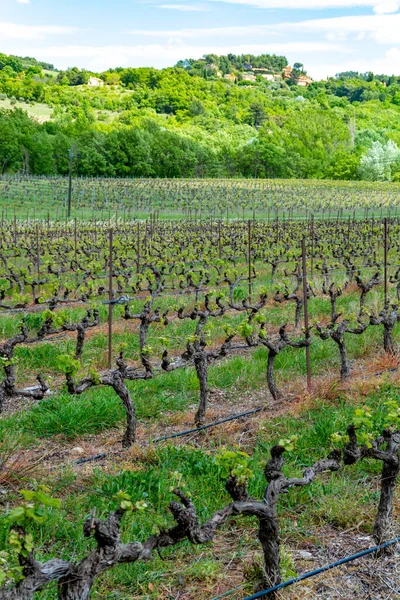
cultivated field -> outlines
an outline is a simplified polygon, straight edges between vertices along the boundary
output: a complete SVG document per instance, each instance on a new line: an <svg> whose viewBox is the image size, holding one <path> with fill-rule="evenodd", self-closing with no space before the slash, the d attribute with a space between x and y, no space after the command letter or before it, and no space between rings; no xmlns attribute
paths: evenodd
<svg viewBox="0 0 400 600"><path fill-rule="evenodd" d="M0 182L1 221L0 272L1 385L0 390L0 500L4 509L0 521L0 582L12 591L0 591L0 598L84 599L83 585L92 589L90 598L212 600L222 597L237 599L399 535L396 484L398 469L400 386L398 362L400 275L400 227L397 186L354 183L265 181L73 180L71 219L66 216L68 183L65 179L3 178ZM364 559L282 591L278 598L400 598L399 570L393 554Z"/></svg>
<svg viewBox="0 0 400 600"><path fill-rule="evenodd" d="M374 216L398 216L400 200L400 183L380 183L360 181L267 180L147 179L125 179L77 178L72 179L72 204L71 217L83 220L119 220L148 219L151 212L157 212L158 219L169 220L183 219L198 220L211 219L215 220L274 219L308 219L312 216L324 219L368 218ZM67 219L68 177L40 177L16 175L0 177L0 205L4 218L38 219L56 221Z"/></svg>

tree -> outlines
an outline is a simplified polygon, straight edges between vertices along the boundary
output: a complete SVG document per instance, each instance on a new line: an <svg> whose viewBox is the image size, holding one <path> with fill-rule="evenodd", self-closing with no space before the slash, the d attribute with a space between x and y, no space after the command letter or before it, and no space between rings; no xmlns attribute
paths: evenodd
<svg viewBox="0 0 400 600"><path fill-rule="evenodd" d="M206 109L201 101L197 99L193 99L189 107L189 111L190 115L195 116L197 116L202 115L206 113Z"/></svg>
<svg viewBox="0 0 400 600"><path fill-rule="evenodd" d="M259 128L265 121L267 117L267 113L262 103L257 101L250 104L249 115L249 121L254 127Z"/></svg>
<svg viewBox="0 0 400 600"><path fill-rule="evenodd" d="M390 139L385 145L378 141L373 142L371 147L361 158L358 172L361 179L372 181L392 181L392 170L398 163L400 159L400 150L396 144Z"/></svg>

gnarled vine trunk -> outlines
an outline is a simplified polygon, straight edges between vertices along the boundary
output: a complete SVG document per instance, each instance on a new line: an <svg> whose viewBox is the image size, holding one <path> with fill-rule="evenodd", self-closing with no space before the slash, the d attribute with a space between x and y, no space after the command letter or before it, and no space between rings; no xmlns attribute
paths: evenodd
<svg viewBox="0 0 400 600"><path fill-rule="evenodd" d="M209 395L208 382L208 364L206 352L202 351L194 353L194 363L200 387L200 393L199 406L195 416L195 425L202 426L205 422L205 416L207 408Z"/></svg>
<svg viewBox="0 0 400 600"><path fill-rule="evenodd" d="M386 461L384 461L381 476L381 492L377 516L374 527L373 535L377 544L382 544L385 540L385 535L390 524L393 508L393 503L397 479L400 471L399 451L400 441L400 434L393 434L387 441L387 445L386 452L392 457Z"/></svg>
<svg viewBox="0 0 400 600"><path fill-rule="evenodd" d="M277 401L283 396L277 387L275 380L274 365L277 354L273 350L269 349L268 353L267 368L267 382L268 388L274 400Z"/></svg>
<svg viewBox="0 0 400 600"><path fill-rule="evenodd" d="M120 398L125 409L127 422L126 424L126 428L122 442L123 448L129 448L136 442L136 413L135 406L132 400L129 390L126 385L122 376L119 372L116 372L113 377L113 381L112 386L113 388Z"/></svg>
<svg viewBox="0 0 400 600"><path fill-rule="evenodd" d="M343 338L342 340L335 340L338 346L340 354L341 362L341 370L340 372L342 380L346 379L350 377L350 371L351 373L350 365L347 354L347 350L345 342Z"/></svg>

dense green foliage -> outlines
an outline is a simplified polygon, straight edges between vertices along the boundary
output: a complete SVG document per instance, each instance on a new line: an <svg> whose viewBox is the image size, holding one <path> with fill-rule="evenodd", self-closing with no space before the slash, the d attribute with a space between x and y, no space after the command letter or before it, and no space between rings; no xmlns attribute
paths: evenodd
<svg viewBox="0 0 400 600"><path fill-rule="evenodd" d="M199 75L204 74L204 70L213 71L212 67L217 67L224 75L236 71L240 72L250 67L266 69L272 73L278 73L289 64L285 57L265 54L258 56L250 55L252 54L240 55L229 54L226 56L220 56L213 54L209 54L198 60L190 59L179 61L176 66L185 69L191 74Z"/></svg>
<svg viewBox="0 0 400 600"><path fill-rule="evenodd" d="M33 59L0 56L0 172L15 172L20 170L34 174L66 174L68 170L68 152L73 147L80 154L75 166L76 175L101 176L187 177L256 177L354 179L363 177L365 169L359 168L361 160L377 141L383 148L389 140L398 145L400 141L400 86L398 78L347 73L302 88L290 79L288 85L278 73L288 63L284 57L264 55L256 58L250 55L219 57L210 54L200 61L181 61L176 67L159 70L148 68L113 69L101 74L92 86L87 84L92 74L76 68L57 73L42 69L43 65ZM237 79L235 83L222 77L224 72L247 70L251 66L278 74L272 82L257 75L255 82ZM400 172L396 158L389 169L376 169L378 179L399 180ZM34 120L27 115L38 116L40 106L51 107L52 115ZM375 145L377 157L385 154Z"/></svg>

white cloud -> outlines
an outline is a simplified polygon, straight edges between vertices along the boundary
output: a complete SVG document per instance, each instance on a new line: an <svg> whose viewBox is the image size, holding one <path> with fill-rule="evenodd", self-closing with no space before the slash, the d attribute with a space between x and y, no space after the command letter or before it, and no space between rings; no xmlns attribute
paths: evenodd
<svg viewBox="0 0 400 600"><path fill-rule="evenodd" d="M259 8L272 9L297 9L301 10L312 9L345 8L364 7L371 7L380 13L383 7L383 12L393 12L397 11L399 7L399 3L394 0L386 0L382 1L376 0L210 0L216 2L222 2L232 4L240 4L254 6Z"/></svg>
<svg viewBox="0 0 400 600"><path fill-rule="evenodd" d="M166 9L171 10L175 10L183 12L205 12L209 10L208 8L198 6L182 4L162 4L164 5L159 5L158 8Z"/></svg>
<svg viewBox="0 0 400 600"><path fill-rule="evenodd" d="M61 26L35 26L25 25L9 22L0 22L0 43L7 39L30 40L40 40L52 35L54 36L72 34L80 31L78 28Z"/></svg>
<svg viewBox="0 0 400 600"><path fill-rule="evenodd" d="M320 19L291 23L282 23L272 27L282 32L298 31L316 34L325 33L330 41L335 35L340 36L354 34L355 39L360 41L365 39L367 34L378 43L394 45L400 44L400 38L399 34L400 26L400 14L392 15L377 15L355 16Z"/></svg>
<svg viewBox="0 0 400 600"><path fill-rule="evenodd" d="M370 60L359 57L355 57L350 60L326 64L325 61L317 62L309 68L310 75L316 79L322 79L328 76L333 76L339 72L350 71L367 72L372 71L379 74L399 74L400 56L400 49L396 47L392 47L380 57Z"/></svg>
<svg viewBox="0 0 400 600"><path fill-rule="evenodd" d="M309 20L297 22L285 22L272 25L256 25L198 28L188 28L176 30L135 30L127 32L133 35L160 38L177 39L215 37L226 37L289 34L293 32L303 33L311 33L315 36L322 33L329 42L340 42L348 39L351 34L354 41L363 41L369 34L377 43L395 45L400 44L400 14L390 15L374 15L341 17Z"/></svg>
<svg viewBox="0 0 400 600"><path fill-rule="evenodd" d="M374 6L374 9L375 13L380 14L385 14L394 13L398 11L400 6L400 3L397 1L386 1Z"/></svg>
<svg viewBox="0 0 400 600"><path fill-rule="evenodd" d="M271 29L267 26L263 25L252 25L248 26L230 26L226 27L194 28L187 28L176 30L131 30L126 33L137 36L141 36L163 38L173 38L177 39L184 38L201 38L211 36L240 36L262 34L264 34Z"/></svg>
<svg viewBox="0 0 400 600"><path fill-rule="evenodd" d="M214 53L225 55L231 52L236 54L251 53L256 55L266 52L282 54L291 54L295 57L305 54L315 55L328 52L342 52L346 50L334 44L295 42L272 44L236 44L222 45L218 42L203 44L194 46L178 40L164 44L155 44L130 46L118 45L96 46L84 46L78 45L39 47L35 48L35 57L41 60L55 62L60 69L73 65L99 71L118 66L152 66L161 68L172 65L182 58L197 58L205 54ZM33 51L25 48L20 48L20 53L25 55Z"/></svg>

